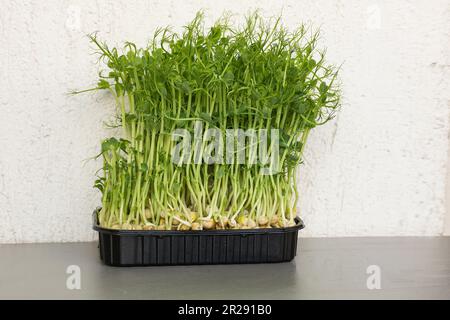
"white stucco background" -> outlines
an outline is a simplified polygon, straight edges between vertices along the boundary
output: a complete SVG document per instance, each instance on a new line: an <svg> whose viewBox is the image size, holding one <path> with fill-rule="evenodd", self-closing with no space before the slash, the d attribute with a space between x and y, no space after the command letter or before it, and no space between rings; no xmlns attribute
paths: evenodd
<svg viewBox="0 0 450 320"><path fill-rule="evenodd" d="M190 20L198 9L205 8L208 20L215 20L225 9L237 14L237 20L252 9L260 8L263 15L283 14L285 25L292 26L304 21L309 21L322 28L322 45L327 47L330 63L343 64L341 76L345 104L336 120L316 129L311 136L300 176L301 212L307 226L301 236L319 236L442 235L444 228L446 183L449 141L450 17L450 3L444 0L384 1L337 0L247 1L130 1L126 0L38 1L22 1L2 0L0 21L0 243L71 241L95 240L95 234L91 229L91 212L99 203L99 193L91 187L99 162L84 161L98 152L100 140L110 134L102 123L113 115L113 102L106 95L90 94L75 97L67 95L70 90L86 88L95 83L98 67L86 34L99 30L99 37L115 45L127 40L144 45L156 27L169 24L177 28Z"/></svg>

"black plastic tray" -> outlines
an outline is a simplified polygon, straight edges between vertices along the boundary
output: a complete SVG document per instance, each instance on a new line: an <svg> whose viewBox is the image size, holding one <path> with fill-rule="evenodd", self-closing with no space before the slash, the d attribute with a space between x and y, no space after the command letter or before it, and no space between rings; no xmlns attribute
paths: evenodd
<svg viewBox="0 0 450 320"><path fill-rule="evenodd" d="M93 229L99 232L99 240L100 258L106 265L117 266L183 265L206 264L233 264L256 263L271 263L291 261L295 257L297 249L298 231L305 227L301 219L296 218L296 225L292 227L282 228L250 229L238 230L165 231L145 230L119 230L103 228L98 225L96 209L93 215L94 224Z"/></svg>

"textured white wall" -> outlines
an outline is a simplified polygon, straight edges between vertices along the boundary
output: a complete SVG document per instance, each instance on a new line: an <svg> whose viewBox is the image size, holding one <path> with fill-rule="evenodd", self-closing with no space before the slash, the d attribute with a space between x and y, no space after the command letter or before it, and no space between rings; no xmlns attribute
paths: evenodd
<svg viewBox="0 0 450 320"><path fill-rule="evenodd" d="M99 203L99 195L91 186L98 163L83 161L98 152L99 140L110 134L101 123L113 114L113 103L106 95L67 96L68 90L84 88L96 82L97 66L85 34L98 30L100 37L115 45L128 40L144 45L155 27L168 24L178 27L190 20L198 9L204 8L210 21L226 10L241 14L258 7L265 16L282 12L287 26L309 20L323 29L322 44L328 47L328 58L335 63L343 62L342 79L345 98L343 110L335 121L315 130L311 136L300 178L302 214L308 226L302 234L306 236L420 235L438 235L443 232L445 209L445 184L449 128L450 10L448 1L440 0L418 1L316 1L235 0L222 3L210 1L128 1L124 0L42 1L20 1L2 0L0 18L0 243L92 240L96 237L91 228L91 212Z"/></svg>

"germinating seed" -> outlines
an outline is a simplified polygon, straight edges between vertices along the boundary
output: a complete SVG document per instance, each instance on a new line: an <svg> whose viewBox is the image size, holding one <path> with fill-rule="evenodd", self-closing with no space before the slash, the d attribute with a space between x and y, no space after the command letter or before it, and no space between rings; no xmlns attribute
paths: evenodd
<svg viewBox="0 0 450 320"><path fill-rule="evenodd" d="M245 226L243 225L248 225L248 218L246 216L242 215L240 215L237 220L238 224L242 225Z"/></svg>
<svg viewBox="0 0 450 320"><path fill-rule="evenodd" d="M184 231L192 229L191 228L191 227L187 225L183 224L182 224L179 229L180 230Z"/></svg>
<svg viewBox="0 0 450 320"><path fill-rule="evenodd" d="M187 227L178 220L190 222L193 230L220 228L254 228L268 225L275 227L294 225L298 197L296 171L302 161L304 147L311 129L330 120L340 104L340 92L336 82L337 72L335 68L326 64L324 53L317 49L318 32L303 24L291 32L283 27L280 18L266 21L256 13L249 16L243 26L232 26L227 19L220 19L210 28L204 26L203 17L200 12L182 33L174 33L167 28L158 30L147 47L140 48L128 41L122 50L108 47L93 35L89 38L97 46L101 60L107 67L106 72L101 72L98 86L89 90L107 90L117 101L117 125L123 129L123 136L106 139L101 144L103 169L95 185L102 193L102 209L99 214L99 221L102 227L117 227L117 222L132 221L134 225L153 223L159 231ZM202 142L184 153L183 161L174 163L171 153L177 142L171 134L180 128L191 132L199 122L204 130L213 129L267 130L269 137L277 129L279 133L279 165L274 174L261 174L261 163L257 161L243 163L235 162L207 163L195 160L198 154L207 154L208 145ZM120 228L130 230L134 227L124 222ZM222 217L215 223L213 217ZM253 154L250 148L245 155ZM257 145L262 145L258 136Z"/></svg>
<svg viewBox="0 0 450 320"><path fill-rule="evenodd" d="M247 226L251 229L256 228L257 225L253 219L248 219L247 224Z"/></svg>
<svg viewBox="0 0 450 320"><path fill-rule="evenodd" d="M269 221L267 217L265 216L260 216L258 219L258 224L261 226L265 226L267 225Z"/></svg>
<svg viewBox="0 0 450 320"><path fill-rule="evenodd" d="M213 219L208 219L202 222L203 229L208 229L206 230L213 229L216 225Z"/></svg>
<svg viewBox="0 0 450 320"><path fill-rule="evenodd" d="M219 216L217 217L216 226L217 228L224 229L228 226L228 219L225 215L225 217L221 217Z"/></svg>
<svg viewBox="0 0 450 320"><path fill-rule="evenodd" d="M196 222L195 222L193 223L192 224L192 230L202 230L202 227L200 223Z"/></svg>
<svg viewBox="0 0 450 320"><path fill-rule="evenodd" d="M133 226L132 225L128 223L124 223L123 225L122 223L121 229L126 230L132 230L133 228Z"/></svg>
<svg viewBox="0 0 450 320"><path fill-rule="evenodd" d="M228 225L230 228L234 228L238 225L237 224L236 220L233 219L228 221Z"/></svg>
<svg viewBox="0 0 450 320"><path fill-rule="evenodd" d="M275 215L271 217L270 223L272 226L276 226L278 224L279 220L278 216Z"/></svg>

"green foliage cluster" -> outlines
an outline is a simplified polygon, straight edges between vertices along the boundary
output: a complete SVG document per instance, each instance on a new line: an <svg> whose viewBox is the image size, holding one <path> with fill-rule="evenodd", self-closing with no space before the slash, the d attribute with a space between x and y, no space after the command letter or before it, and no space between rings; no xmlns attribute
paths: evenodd
<svg viewBox="0 0 450 320"><path fill-rule="evenodd" d="M122 138L108 138L102 144L103 169L95 185L102 193L102 208L99 214L100 225L120 229L197 230L205 229L286 227L295 224L297 201L296 169L302 161L302 153L310 130L332 118L340 103L340 92L336 84L337 69L326 64L324 53L317 49L318 33L303 24L292 33L282 26L280 18L266 20L256 13L250 15L242 26L234 27L225 16L209 28L204 27L203 16L201 12L179 35L168 28L158 29L148 47L140 48L128 41L123 49L111 48L99 41L95 35L91 37L108 69L106 73L100 73L100 80L96 89L108 90L116 99L118 110L118 124L124 131ZM204 128L234 129L278 129L280 133L280 171L272 176L259 174L261 163L235 164L173 163L170 153L175 143L170 135L174 130L182 128L192 131L194 121L202 121Z"/></svg>

